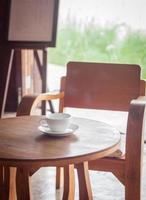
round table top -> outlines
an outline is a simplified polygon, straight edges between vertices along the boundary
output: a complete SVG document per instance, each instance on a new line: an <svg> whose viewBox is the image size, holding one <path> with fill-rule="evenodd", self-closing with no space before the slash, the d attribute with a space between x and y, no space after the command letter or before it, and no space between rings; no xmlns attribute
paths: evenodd
<svg viewBox="0 0 146 200"><path fill-rule="evenodd" d="M73 118L72 123L77 125L80 127L75 132L67 136L63 137L53 137L39 131L38 127L40 122L41 116L24 116L22 117L8 118L0 120L0 162L7 162L13 165L19 165L22 163L45 163L46 161L46 165L58 166L57 165L61 166L66 164L77 163L84 161L92 160L106 156L112 153L117 150L120 142L120 133L113 127L109 125L102 122L81 118Z"/></svg>

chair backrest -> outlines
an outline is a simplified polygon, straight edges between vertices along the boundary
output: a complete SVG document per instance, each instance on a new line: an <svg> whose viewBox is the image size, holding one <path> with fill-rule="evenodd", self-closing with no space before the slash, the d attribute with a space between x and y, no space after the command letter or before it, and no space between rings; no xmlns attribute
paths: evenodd
<svg viewBox="0 0 146 200"><path fill-rule="evenodd" d="M62 83L62 88L65 92L64 103L61 102L61 106L68 107L82 108L99 109L112 110L127 111L129 108L130 101L140 96L145 94L144 82L140 80L140 67L137 65L123 64L101 63L76 62L75 62L69 62L67 66L67 73L66 78L63 78Z"/></svg>

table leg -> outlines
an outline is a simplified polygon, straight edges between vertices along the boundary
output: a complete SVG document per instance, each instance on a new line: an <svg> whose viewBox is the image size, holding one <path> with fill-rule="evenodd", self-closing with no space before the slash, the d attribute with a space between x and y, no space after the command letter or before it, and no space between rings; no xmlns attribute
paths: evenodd
<svg viewBox="0 0 146 200"><path fill-rule="evenodd" d="M8 167L0 166L0 199L7 200L9 199L9 176L10 172L9 174L9 169Z"/></svg>
<svg viewBox="0 0 146 200"><path fill-rule="evenodd" d="M75 184L74 169L74 165L68 165L70 166L65 166L64 169L64 186L63 190L64 188L63 195L63 200L74 200L75 188Z"/></svg>
<svg viewBox="0 0 146 200"><path fill-rule="evenodd" d="M31 200L30 182L30 178L29 171L28 171L24 168L17 168L16 181L16 186L17 196L17 200Z"/></svg>
<svg viewBox="0 0 146 200"><path fill-rule="evenodd" d="M0 199L2 199L3 189L3 166L0 166Z"/></svg>
<svg viewBox="0 0 146 200"><path fill-rule="evenodd" d="M83 162L85 163L77 164L77 170L79 185L79 199L82 200L91 200L93 199L92 194L91 186L90 181L88 167L88 162Z"/></svg>
<svg viewBox="0 0 146 200"><path fill-rule="evenodd" d="M63 177L63 168L61 167L56 167L56 189L60 189L62 187Z"/></svg>
<svg viewBox="0 0 146 200"><path fill-rule="evenodd" d="M9 182L10 180L9 187L10 185L9 192L9 200L17 200L16 193L16 168L14 167L10 167L10 178Z"/></svg>

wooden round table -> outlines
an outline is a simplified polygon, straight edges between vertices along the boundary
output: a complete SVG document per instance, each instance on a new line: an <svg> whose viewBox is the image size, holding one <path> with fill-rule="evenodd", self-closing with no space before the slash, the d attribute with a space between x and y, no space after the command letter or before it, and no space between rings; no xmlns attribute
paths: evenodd
<svg viewBox="0 0 146 200"><path fill-rule="evenodd" d="M114 128L109 125L102 122L81 118L73 118L72 123L77 125L80 127L74 133L64 137L55 137L45 134L38 130L39 123L41 118L40 116L27 116L23 117L9 118L0 120L0 163L5 169L11 167L16 167L17 169L16 183L17 193L17 200L23 200L30 199L29 182L30 171L37 169L41 167L50 166L57 166L65 168L65 177L67 183L64 190L63 199L73 199L73 180L73 173L75 164L77 169L78 174L79 182L82 181L82 186L79 185L79 189L81 186L81 190L87 193L88 199L92 199L91 188L89 180L88 171L88 161L98 159L107 156L111 154L118 149L120 142L120 133ZM84 199L82 192L80 192L80 199Z"/></svg>

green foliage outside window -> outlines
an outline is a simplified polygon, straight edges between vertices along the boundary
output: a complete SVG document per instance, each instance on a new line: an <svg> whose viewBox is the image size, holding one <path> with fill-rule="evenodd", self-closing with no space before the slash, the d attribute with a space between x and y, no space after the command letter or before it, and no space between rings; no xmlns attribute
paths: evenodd
<svg viewBox="0 0 146 200"><path fill-rule="evenodd" d="M48 61L51 63L65 66L67 62L72 60L81 61L106 62L124 63L135 64L139 64L142 69L142 78L146 80L146 33L141 31L133 30L129 27L124 24L114 25L116 24L110 24L104 27L97 25L92 22L88 23L89 24L83 26L74 22L68 22L68 23L59 27L57 37L57 41L56 48L48 48Z"/></svg>

